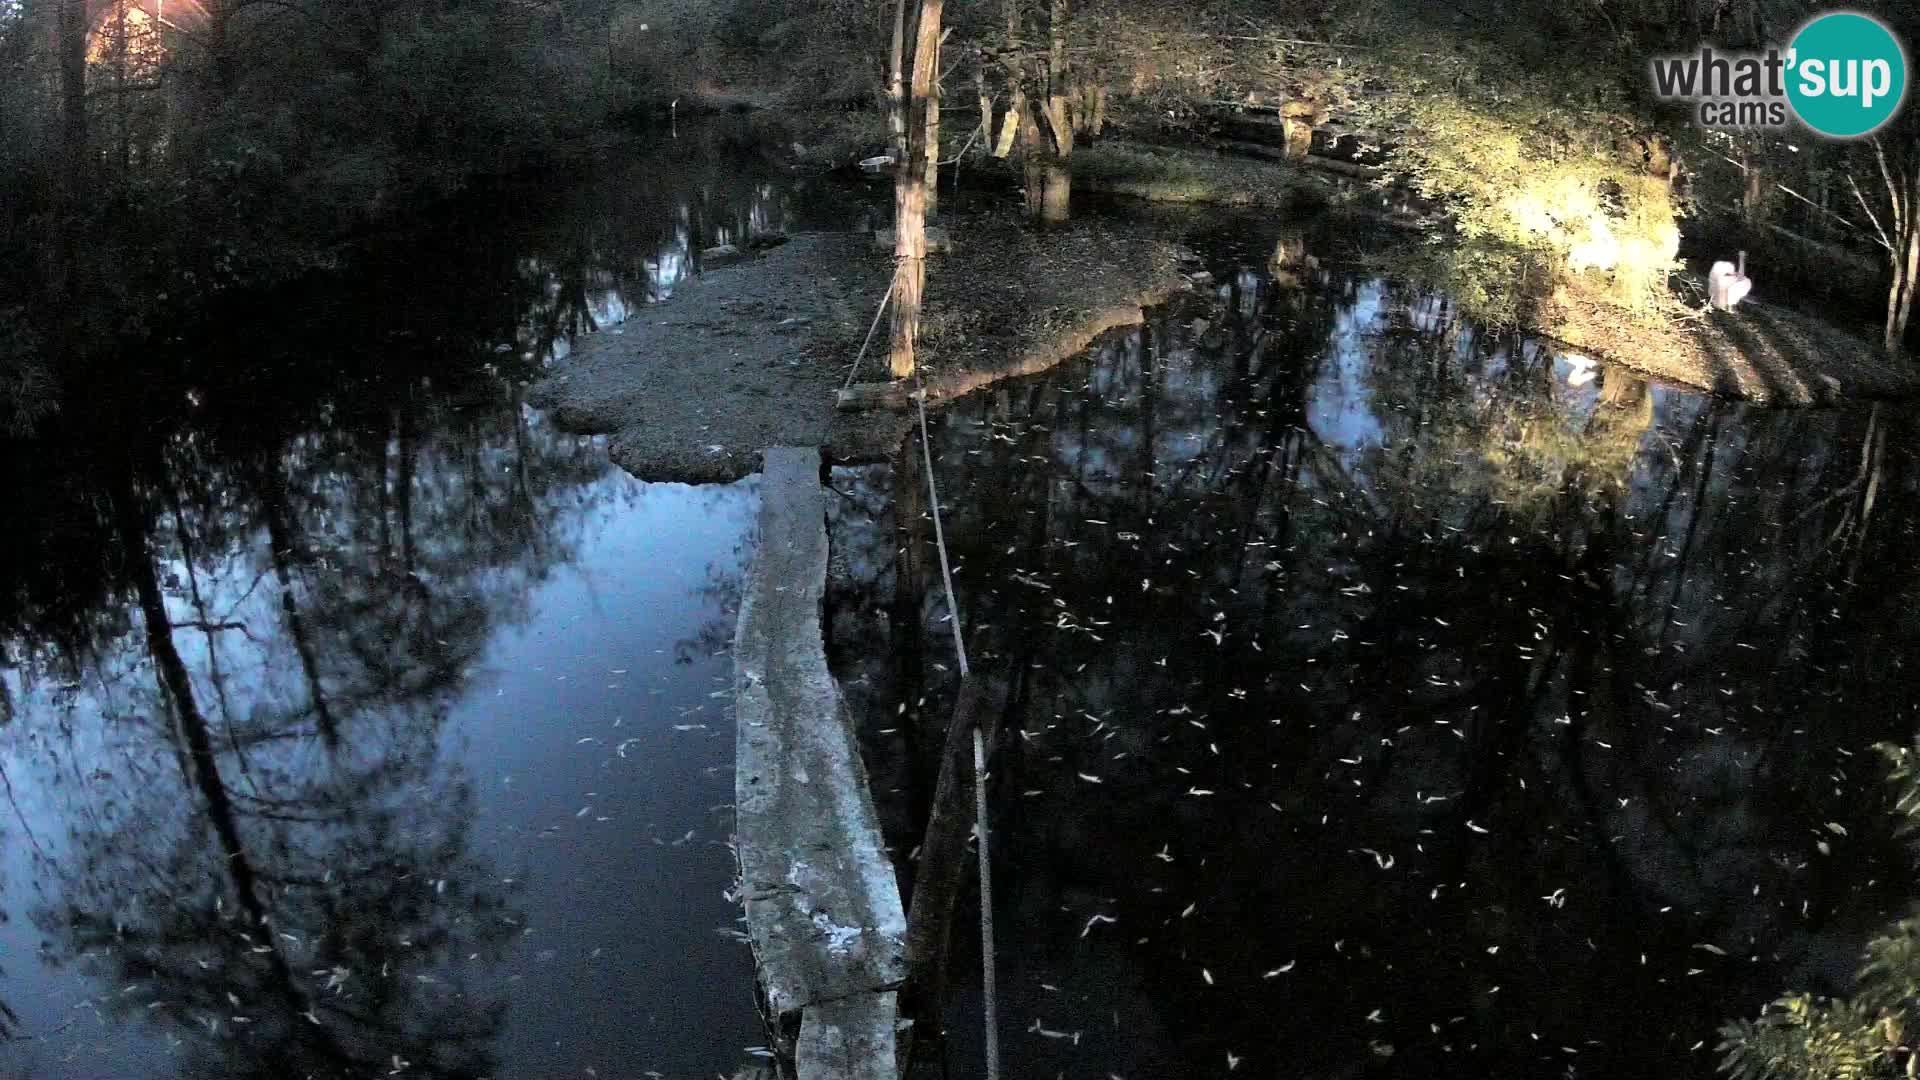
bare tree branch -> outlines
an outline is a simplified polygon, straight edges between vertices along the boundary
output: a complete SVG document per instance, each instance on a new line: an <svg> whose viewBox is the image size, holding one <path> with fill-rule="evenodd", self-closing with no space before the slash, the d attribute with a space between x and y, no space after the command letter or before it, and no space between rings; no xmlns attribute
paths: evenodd
<svg viewBox="0 0 1920 1080"><path fill-rule="evenodd" d="M1902 232L1908 210L1902 198L1903 190L1902 185L1898 184L1890 171L1882 140L1875 136L1871 141L1879 169L1888 191L1892 207L1892 230L1896 236Z"/></svg>
<svg viewBox="0 0 1920 1080"><path fill-rule="evenodd" d="M1894 252L1894 245L1861 191L1850 169L1846 174L1849 186L1859 204L1867 215L1877 234L1878 243L1890 252Z"/></svg>

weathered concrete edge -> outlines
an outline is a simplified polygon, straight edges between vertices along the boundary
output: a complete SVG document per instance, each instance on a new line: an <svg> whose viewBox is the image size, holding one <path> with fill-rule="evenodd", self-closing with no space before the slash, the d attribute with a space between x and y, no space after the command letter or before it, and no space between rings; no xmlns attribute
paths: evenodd
<svg viewBox="0 0 1920 1080"><path fill-rule="evenodd" d="M765 451L759 549L744 593L735 646L737 729L736 802L742 897L757 970L780 1051L800 1062L800 1077L896 1076L894 990L904 978L905 914L848 710L826 663L820 614L826 574L827 542L818 450L775 448ZM871 1059L853 1069L849 1047Z"/></svg>
<svg viewBox="0 0 1920 1080"><path fill-rule="evenodd" d="M805 1010L795 1052L796 1074L802 1080L895 1080L900 1074L897 1059L897 995L891 991L825 1003Z"/></svg>

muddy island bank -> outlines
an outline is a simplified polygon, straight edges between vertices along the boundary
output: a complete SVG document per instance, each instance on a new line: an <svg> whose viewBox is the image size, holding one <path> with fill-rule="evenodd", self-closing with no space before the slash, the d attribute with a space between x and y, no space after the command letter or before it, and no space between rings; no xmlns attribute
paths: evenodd
<svg viewBox="0 0 1920 1080"><path fill-rule="evenodd" d="M617 327L583 338L529 395L566 431L609 435L613 460L643 480L726 481L757 471L759 451L770 446L819 446L831 461L870 462L896 453L909 426L902 393L863 409L835 408L849 380L864 387L886 382L886 324L874 322L893 261L871 232L800 233L699 275ZM976 208L945 214L938 224L951 243L931 257L918 380L933 405L1005 378L1036 373L1079 352L1107 330L1140 323L1144 311L1205 279L1164 214L1123 212L1148 200L1123 198L1121 213L1097 213L1045 227L1029 226L1014 209ZM1920 373L1890 357L1864 337L1759 294L1729 313L1707 308L1697 278L1682 273L1660 301L1637 309L1620 304L1605 289L1579 277L1527 302L1518 328L1569 350L1664 382L1764 405L1809 405L1920 394ZM1322 223L1351 216L1355 229L1391 239L1368 259L1385 274L1422 278L1436 243L1431 226L1373 189L1309 168L1180 147L1124 143L1082 155L1089 193L1144 192L1186 214L1227 207ZM1131 181L1119 171L1147 162Z"/></svg>
<svg viewBox="0 0 1920 1080"><path fill-rule="evenodd" d="M770 446L819 446L832 461L872 461L894 453L909 428L904 411L836 409L836 393L847 384L888 283L892 263L868 233L800 234L752 259L709 272L619 327L587 337L530 395L567 431L609 435L613 460L642 479L704 482L734 479L759 470L759 452ZM1005 216L982 213L945 216L952 249L932 257L919 375L935 403L1001 378L1034 373L1085 348L1100 332L1141 321L1144 311L1190 284L1192 254L1154 228L1100 217L1035 232ZM861 364L860 382L886 378L884 324Z"/></svg>

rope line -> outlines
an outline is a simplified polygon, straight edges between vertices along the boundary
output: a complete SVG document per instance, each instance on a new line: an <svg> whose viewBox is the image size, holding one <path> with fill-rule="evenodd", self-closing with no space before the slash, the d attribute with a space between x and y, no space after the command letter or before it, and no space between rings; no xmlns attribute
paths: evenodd
<svg viewBox="0 0 1920 1080"><path fill-rule="evenodd" d="M959 671L963 679L969 675L970 670L960 625L960 618L945 541L931 454L925 408L925 389L922 383L915 394L931 506L937 547L947 599L950 623L958 660ZM915 371L916 384L920 383L917 364Z"/></svg>
<svg viewBox="0 0 1920 1080"><path fill-rule="evenodd" d="M890 280L862 346L842 388L843 392L851 387L879 324L893 297L904 262L897 261L895 273Z"/></svg>
<svg viewBox="0 0 1920 1080"><path fill-rule="evenodd" d="M983 949L983 991L987 1080L998 1080L1000 1073L1000 1050L997 1023L997 998L994 948L993 907L989 848L990 844L988 807L985 781L986 771L983 733L977 724L972 733L975 780L977 826L979 833L978 856L981 926Z"/></svg>
<svg viewBox="0 0 1920 1080"><path fill-rule="evenodd" d="M990 826L986 786L985 742L981 728L975 724L972 734L981 927L983 1006L987 1080L1000 1080L1000 1062L994 934L990 857ZM915 372L917 414L936 542L959 669L963 680L971 674L961 628L961 620L944 533L925 408L926 392L916 363Z"/></svg>

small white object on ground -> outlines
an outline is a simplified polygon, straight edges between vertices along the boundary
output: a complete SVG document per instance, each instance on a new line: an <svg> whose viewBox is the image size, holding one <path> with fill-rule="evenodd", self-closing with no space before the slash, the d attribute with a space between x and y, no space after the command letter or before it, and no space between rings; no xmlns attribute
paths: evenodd
<svg viewBox="0 0 1920 1080"><path fill-rule="evenodd" d="M1744 274L1744 251L1738 267L1727 261L1718 261L1711 267L1708 279L1709 300L1714 308L1724 311L1731 311L1751 292L1753 282Z"/></svg>

